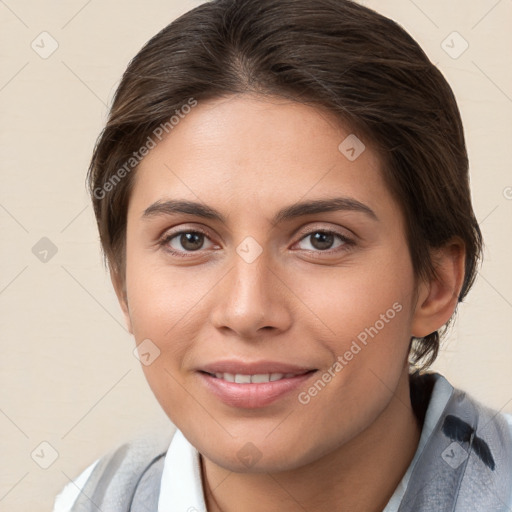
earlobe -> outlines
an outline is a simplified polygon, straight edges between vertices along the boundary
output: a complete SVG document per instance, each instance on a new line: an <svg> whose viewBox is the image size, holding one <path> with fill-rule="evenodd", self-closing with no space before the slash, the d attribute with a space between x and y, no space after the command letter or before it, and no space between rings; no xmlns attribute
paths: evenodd
<svg viewBox="0 0 512 512"><path fill-rule="evenodd" d="M432 251L432 258L436 273L429 282L420 283L417 302L412 324L412 330L411 335L418 338L425 337L445 325L453 314L457 305L464 278L465 266L465 250L463 242L458 239L453 239L443 247Z"/></svg>
<svg viewBox="0 0 512 512"><path fill-rule="evenodd" d="M133 331L126 292L122 277L119 274L115 269L110 266L109 265L111 281L117 297L124 316L127 327L129 332L133 335Z"/></svg>

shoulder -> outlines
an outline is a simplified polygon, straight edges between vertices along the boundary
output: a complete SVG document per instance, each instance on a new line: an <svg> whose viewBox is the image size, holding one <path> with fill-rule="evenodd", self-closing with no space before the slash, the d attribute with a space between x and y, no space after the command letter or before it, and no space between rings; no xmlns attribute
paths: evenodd
<svg viewBox="0 0 512 512"><path fill-rule="evenodd" d="M76 479L66 485L56 498L53 512L70 512L77 507L81 510L86 510L91 502L98 506L101 502L105 506L104 510L114 510L107 507L110 499L119 502L119 496L122 496L122 501L128 502L134 499L135 491L141 482L146 481L148 475L152 476L154 483L159 487L162 464L157 464L163 461L171 440L175 432L171 431L156 435L147 435L134 438L118 446L97 460L83 471Z"/></svg>

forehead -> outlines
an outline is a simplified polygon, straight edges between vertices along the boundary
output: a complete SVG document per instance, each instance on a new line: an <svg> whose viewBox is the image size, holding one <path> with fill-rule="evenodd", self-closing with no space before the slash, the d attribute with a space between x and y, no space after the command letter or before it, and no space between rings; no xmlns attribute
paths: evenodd
<svg viewBox="0 0 512 512"><path fill-rule="evenodd" d="M381 162L368 141L356 136L330 112L281 98L267 98L251 95L241 95L201 102L179 120L167 136L151 150L138 167L130 208L140 213L150 204L163 198L177 197L206 202L225 212L234 208L271 217L275 204L291 204L300 200L339 196L351 197L376 209L393 206L382 176Z"/></svg>

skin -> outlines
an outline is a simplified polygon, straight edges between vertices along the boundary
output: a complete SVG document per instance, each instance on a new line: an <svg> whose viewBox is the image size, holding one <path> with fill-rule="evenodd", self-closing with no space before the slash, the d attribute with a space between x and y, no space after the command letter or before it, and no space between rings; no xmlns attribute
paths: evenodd
<svg viewBox="0 0 512 512"><path fill-rule="evenodd" d="M201 453L203 480L208 510L228 512L319 510L382 511L414 456L421 430L410 405L407 356L410 337L426 335L445 324L454 311L463 276L463 247L456 240L436 252L437 278L419 282L413 271L401 211L383 180L380 159L369 144L355 161L348 160L337 148L352 131L327 112L280 98L240 95L199 103L140 163L128 209L126 243L126 284L113 273L111 277L129 328L137 344L148 338L160 349L160 356L143 369L150 386L169 418ZM196 370L202 365L230 357L246 361L274 360L317 369L316 375L296 391L267 406L252 410L225 405L207 390ZM306 405L299 402L297 393L305 391L343 355L362 331L373 325L397 302L402 308ZM352 198L371 208L378 220L361 211L335 211L310 214L273 224L271 220L277 211L300 201L341 197ZM170 199L194 200L221 212L225 222L182 213L142 216L149 205ZM263 252L250 264L235 251L248 235L256 240ZM164 243L159 243L165 234L203 230L207 235L184 247L179 235ZM261 458L248 468L236 454L250 441ZM322 246L312 235L331 229L352 241L348 244L336 235ZM174 249L184 256L170 254L165 248Z"/></svg>

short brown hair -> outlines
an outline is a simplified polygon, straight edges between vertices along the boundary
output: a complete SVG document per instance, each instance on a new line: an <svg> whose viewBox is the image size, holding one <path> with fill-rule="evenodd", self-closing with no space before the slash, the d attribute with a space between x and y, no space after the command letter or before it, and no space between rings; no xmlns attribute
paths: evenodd
<svg viewBox="0 0 512 512"><path fill-rule="evenodd" d="M127 67L115 95L106 126L98 139L89 168L88 180L105 260L125 285L125 245L127 209L135 173L126 164L151 136L192 98L199 101L243 93L279 96L327 109L373 146L382 158L386 182L402 210L406 224L406 235L416 276L433 277L435 270L430 251L457 236L465 245L465 275L458 301L464 298L474 281L482 249L482 236L472 208L469 185L468 160L460 114L449 84L410 35L395 22L350 0L214 0L198 6L175 20L148 41ZM411 338L411 362L424 361L424 368L434 362L439 349L440 334L436 331L423 338Z"/></svg>

